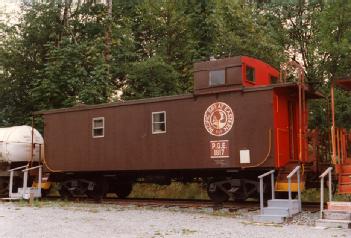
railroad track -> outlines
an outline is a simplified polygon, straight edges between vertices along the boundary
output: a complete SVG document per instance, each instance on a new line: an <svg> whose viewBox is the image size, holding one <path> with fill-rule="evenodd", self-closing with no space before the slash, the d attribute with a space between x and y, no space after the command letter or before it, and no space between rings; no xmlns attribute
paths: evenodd
<svg viewBox="0 0 351 238"><path fill-rule="evenodd" d="M230 212L234 212L241 209L247 209L248 211L252 211L259 210L259 203L255 201L235 202L215 203L209 200L189 199L176 199L154 198L127 198L123 199L115 198L104 198L100 201L85 197L77 197L69 200L69 202L78 203L85 203L108 204L124 206L149 207L178 208L184 209L188 208L197 209L204 209L206 208L214 210L226 210ZM58 196L50 196L41 200L45 201L61 201L61 198Z"/></svg>
<svg viewBox="0 0 351 238"><path fill-rule="evenodd" d="M106 197L99 201L86 197L77 197L69 200L69 201L75 203L91 203L110 204L124 206L149 207L177 208L186 209L211 209L215 211L218 210L225 210L230 212L234 212L240 210L245 209L248 211L255 211L260 209L259 201L244 201L240 202L236 201L231 201L223 203L216 203L212 201L208 200L192 199L179 199L157 198L127 198L123 199L117 198ZM316 202L302 202L302 209L306 211L313 212L318 212L320 207L320 203ZM42 199L44 201L61 201L61 198L58 196L49 196Z"/></svg>
<svg viewBox="0 0 351 238"><path fill-rule="evenodd" d="M226 210L230 212L234 212L240 210L245 209L249 211L255 211L260 209L258 201L249 201L237 202L231 201L223 203L215 203L209 200L189 199L176 199L154 198L127 198L123 199L115 198L105 198L98 202L92 199L85 197L78 197L70 200L71 202L82 203L93 203L110 204L124 206L149 207L180 208L187 209L204 209L206 208L216 210ZM303 210L311 212L318 212L320 205L318 202L303 202L302 205ZM43 200L61 200L60 197L48 197Z"/></svg>

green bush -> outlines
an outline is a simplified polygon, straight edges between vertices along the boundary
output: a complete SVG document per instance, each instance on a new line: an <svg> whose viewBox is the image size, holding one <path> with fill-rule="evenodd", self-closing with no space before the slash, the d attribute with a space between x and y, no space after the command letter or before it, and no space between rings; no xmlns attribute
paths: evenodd
<svg viewBox="0 0 351 238"><path fill-rule="evenodd" d="M129 197L132 198L164 198L185 199L208 199L207 193L205 189L200 184L196 183L189 183L185 184L174 182L167 186L166 185L146 184L135 184L132 192Z"/></svg>

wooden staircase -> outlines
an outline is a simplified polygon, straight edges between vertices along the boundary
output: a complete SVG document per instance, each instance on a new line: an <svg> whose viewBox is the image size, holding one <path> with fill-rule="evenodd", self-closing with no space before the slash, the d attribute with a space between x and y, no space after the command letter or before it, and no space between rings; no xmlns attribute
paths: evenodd
<svg viewBox="0 0 351 238"><path fill-rule="evenodd" d="M322 218L316 221L316 226L318 227L339 228L350 229L351 227L351 202L328 202L328 208L325 210L323 210Z"/></svg>

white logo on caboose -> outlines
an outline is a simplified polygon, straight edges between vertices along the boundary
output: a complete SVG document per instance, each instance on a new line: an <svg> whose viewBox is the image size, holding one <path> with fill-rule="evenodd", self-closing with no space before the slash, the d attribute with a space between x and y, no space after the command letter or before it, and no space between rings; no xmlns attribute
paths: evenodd
<svg viewBox="0 0 351 238"><path fill-rule="evenodd" d="M234 123L234 114L230 106L225 103L221 102L218 102L214 103L208 107L204 114L204 125L206 129L211 135L218 136L222 136L228 133L231 129Z"/></svg>

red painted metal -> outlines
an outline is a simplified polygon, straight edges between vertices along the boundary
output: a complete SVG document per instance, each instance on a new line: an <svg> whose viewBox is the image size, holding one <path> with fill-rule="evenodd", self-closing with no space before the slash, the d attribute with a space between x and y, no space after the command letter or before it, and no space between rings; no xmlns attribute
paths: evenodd
<svg viewBox="0 0 351 238"><path fill-rule="evenodd" d="M331 134L332 146L332 161L335 165L336 163L336 150L335 133L335 110L334 93L334 81L332 81L331 84L331 93L330 91L331 97L331 104L332 122Z"/></svg>
<svg viewBox="0 0 351 238"><path fill-rule="evenodd" d="M331 131L332 153L332 161L335 166L335 170L338 177L338 194L351 194L351 159L348 153L348 148L350 133L343 128L337 128L335 121L335 96L334 91L336 85L346 90L351 90L351 80L344 78L345 79L333 80L331 82L331 87L330 91L331 99L332 123Z"/></svg>
<svg viewBox="0 0 351 238"><path fill-rule="evenodd" d="M248 87L261 86L266 85L270 85L271 83L271 76L276 77L278 80L279 76L279 71L273 67L257 59L245 56L242 56L241 59L243 65L242 69L243 81L243 86ZM246 79L246 66L249 66L255 69L255 82L251 82Z"/></svg>
<svg viewBox="0 0 351 238"><path fill-rule="evenodd" d="M290 158L291 151L290 148L290 141L289 120L288 97L286 96L287 90L280 90L276 89L274 92L274 97L273 101L274 105L274 132L276 140L275 141L276 148L275 153L276 163L277 167L282 167L287 163Z"/></svg>
<svg viewBox="0 0 351 238"><path fill-rule="evenodd" d="M298 143L297 152L298 154L297 159L301 162L305 162L308 156L307 145L307 110L306 97L305 92L306 94L306 89L304 79L304 70L302 66L298 62L294 61L290 61L282 66L281 79L282 82L286 82L288 74L288 72L292 70L292 71L297 73L298 79L297 81L298 85L298 98L297 105L298 113L295 113L295 117L297 116L298 125L298 129L297 133L298 137ZM295 151L295 146L294 149Z"/></svg>

